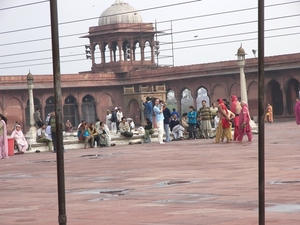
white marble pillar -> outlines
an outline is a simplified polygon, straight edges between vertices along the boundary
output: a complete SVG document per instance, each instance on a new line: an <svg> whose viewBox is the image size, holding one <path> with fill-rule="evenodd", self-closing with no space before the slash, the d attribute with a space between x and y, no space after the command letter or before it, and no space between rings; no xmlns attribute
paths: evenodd
<svg viewBox="0 0 300 225"><path fill-rule="evenodd" d="M29 108L30 124L30 128L28 132L27 132L25 136L26 136L27 141L29 145L29 151L31 148L31 144L36 142L36 131L37 131L35 126L34 115L34 107L33 90L34 85L33 82L33 76L29 71L29 74L27 76L27 81L29 97Z"/></svg>

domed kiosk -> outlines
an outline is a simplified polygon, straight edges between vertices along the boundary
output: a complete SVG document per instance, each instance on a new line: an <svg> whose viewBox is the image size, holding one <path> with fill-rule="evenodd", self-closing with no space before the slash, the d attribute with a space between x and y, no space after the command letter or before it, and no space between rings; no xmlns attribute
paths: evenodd
<svg viewBox="0 0 300 225"><path fill-rule="evenodd" d="M142 17L136 9L122 0L116 0L113 4L102 13L99 18L98 26L92 27L89 28L89 34L83 37L90 39L90 45L92 64L92 72L112 71L116 74L125 74L133 70L138 70L142 68L155 66L154 55L154 48L155 44L154 37L156 33L152 23L143 23Z"/></svg>

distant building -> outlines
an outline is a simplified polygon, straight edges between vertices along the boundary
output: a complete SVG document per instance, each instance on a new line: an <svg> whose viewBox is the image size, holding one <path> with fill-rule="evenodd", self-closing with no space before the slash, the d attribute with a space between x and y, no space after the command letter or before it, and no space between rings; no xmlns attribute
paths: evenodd
<svg viewBox="0 0 300 225"><path fill-rule="evenodd" d="M154 58L156 50L154 36L156 32L151 23L143 23L142 18L138 12L132 13L135 9L121 0L117 0L114 4L102 13L97 26L89 28L89 34L84 37L90 39L90 46L92 67L91 71L74 74L61 74L62 83L63 121L69 120L73 125L77 125L82 120L94 122L98 117L105 122L106 111L118 106L122 106L124 116L133 118L136 124L141 124L144 119L143 107L141 103L141 99L145 100L147 96L156 97L167 100L167 96L172 96L172 103L179 113L183 113L182 109L184 93L191 93L187 97L195 108L199 108L199 100L204 99L210 104L220 98L230 99L233 94L240 97L239 70L236 60L230 61L172 67L157 67ZM284 117L293 115L294 99L299 96L300 64L300 53L294 54L275 56L265 58L265 101L273 105L274 115ZM24 128L29 129L29 113L26 74L22 76L0 76L1 87L0 112L8 118L8 130L12 131L15 121L19 121ZM54 100L53 79L52 75L34 75L34 106L41 109L42 117L45 121L47 113L54 110ZM258 100L258 62L257 58L246 59L245 72L246 76L249 107L252 116L257 116Z"/></svg>

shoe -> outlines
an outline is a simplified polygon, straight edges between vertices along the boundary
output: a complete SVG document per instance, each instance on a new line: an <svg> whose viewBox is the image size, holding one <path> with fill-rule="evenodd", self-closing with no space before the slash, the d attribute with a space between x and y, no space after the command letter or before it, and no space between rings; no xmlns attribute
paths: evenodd
<svg viewBox="0 0 300 225"><path fill-rule="evenodd" d="M165 144L165 142L161 142L158 144Z"/></svg>
<svg viewBox="0 0 300 225"><path fill-rule="evenodd" d="M113 143L112 145L111 143L111 146L115 146L117 145Z"/></svg>

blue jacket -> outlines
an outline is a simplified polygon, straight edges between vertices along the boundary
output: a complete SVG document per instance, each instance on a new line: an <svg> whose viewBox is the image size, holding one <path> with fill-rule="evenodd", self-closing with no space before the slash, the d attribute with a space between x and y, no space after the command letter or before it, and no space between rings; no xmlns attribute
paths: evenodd
<svg viewBox="0 0 300 225"><path fill-rule="evenodd" d="M152 118L153 110L153 103L150 101L146 102L148 103L144 103L142 104L146 107L145 108L146 115L151 115Z"/></svg>
<svg viewBox="0 0 300 225"><path fill-rule="evenodd" d="M196 119L197 121L197 112L195 111L189 111L187 116L188 118L188 124L196 124L197 123Z"/></svg>

